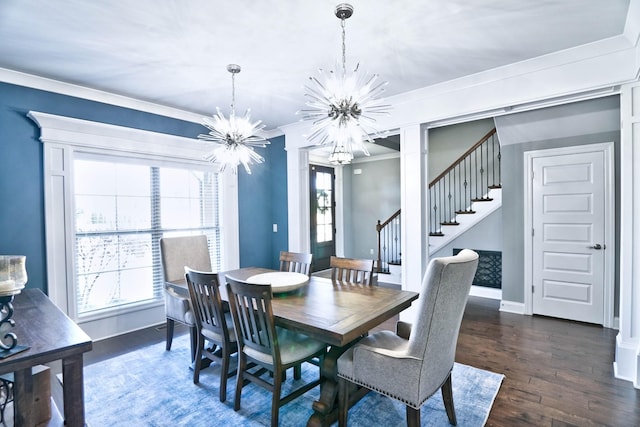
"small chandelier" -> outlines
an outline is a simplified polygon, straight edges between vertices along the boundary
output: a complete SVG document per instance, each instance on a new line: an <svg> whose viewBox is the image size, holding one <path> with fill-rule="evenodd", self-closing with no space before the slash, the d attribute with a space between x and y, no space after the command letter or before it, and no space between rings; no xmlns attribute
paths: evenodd
<svg viewBox="0 0 640 427"><path fill-rule="evenodd" d="M348 164L353 160L353 156L352 151L341 145L334 144L331 151L329 158L330 163L339 165Z"/></svg>
<svg viewBox="0 0 640 427"><path fill-rule="evenodd" d="M335 164L348 164L353 158L353 148L358 149L368 156L368 152L363 141L374 142L372 136L384 137L385 132L378 131L375 127L375 117L388 114L389 104L383 104L381 97L387 82L376 83L378 75L365 76L359 72L359 63L352 72L347 73L346 64L345 22L353 13L353 6L343 3L336 6L335 15L341 20L342 34L342 63L340 69L337 65L335 71L326 72L320 70L320 78L309 77L311 85L305 85L308 109L301 110L304 119L312 121L311 133L307 137L310 141L319 145L333 144L329 161Z"/></svg>
<svg viewBox="0 0 640 427"><path fill-rule="evenodd" d="M202 124L209 129L209 133L197 135L199 139L214 143L219 145L204 157L208 162L220 162L219 172L223 172L228 166L232 168L233 173L237 174L238 165L242 164L247 173L252 174L249 165L253 163L264 163L264 158L254 151L254 147L264 147L271 142L255 133L262 130L265 126L260 120L252 124L250 117L250 110L248 109L243 117L235 117L235 75L241 71L241 66L234 64L229 64L226 69L232 76L232 98L230 108L229 118L227 119L217 106L217 114L211 117L204 117Z"/></svg>

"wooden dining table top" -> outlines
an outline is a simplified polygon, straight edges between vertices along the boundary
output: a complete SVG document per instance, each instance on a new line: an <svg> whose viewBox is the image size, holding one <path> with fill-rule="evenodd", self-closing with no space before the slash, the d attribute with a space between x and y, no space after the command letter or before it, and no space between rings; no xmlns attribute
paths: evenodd
<svg viewBox="0 0 640 427"><path fill-rule="evenodd" d="M377 286L367 286L337 281L311 275L308 284L295 291L274 295L272 302L273 311L278 325L301 333L331 345L344 346L410 306L413 301L418 298L418 293ZM246 281L250 276L272 271L264 268L249 267L225 272L225 275L237 280Z"/></svg>

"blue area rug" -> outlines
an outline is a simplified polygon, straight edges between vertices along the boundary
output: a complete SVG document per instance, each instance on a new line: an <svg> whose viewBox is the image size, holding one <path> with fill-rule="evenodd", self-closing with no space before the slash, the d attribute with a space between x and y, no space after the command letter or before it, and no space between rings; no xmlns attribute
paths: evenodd
<svg viewBox="0 0 640 427"><path fill-rule="evenodd" d="M219 365L215 364L201 372L199 385L194 385L189 367L189 348L187 335L175 338L171 352L164 350L165 343L161 343L85 367L85 407L87 424L93 427L104 426L265 426L270 424L270 393L255 384L248 384L243 388L240 412L233 411L235 377L229 379L226 403L219 402ZM456 363L453 373L453 390L458 426L473 427L484 425L503 378L501 375ZM405 426L405 407L400 403L372 392L368 394L349 411L349 426ZM311 403L319 398L319 386L280 409L280 426L304 426L312 413ZM421 407L422 426L449 426L439 391ZM316 377L318 368L306 363L303 367L303 380ZM287 385L293 384L292 373L288 373Z"/></svg>

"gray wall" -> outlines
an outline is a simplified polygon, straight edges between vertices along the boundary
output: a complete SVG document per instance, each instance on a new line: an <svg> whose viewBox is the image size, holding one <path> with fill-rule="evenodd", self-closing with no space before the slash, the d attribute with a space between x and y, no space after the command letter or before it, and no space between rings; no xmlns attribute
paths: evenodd
<svg viewBox="0 0 640 427"><path fill-rule="evenodd" d="M616 155L615 170L619 172L620 126L619 96L611 97L496 118L496 124L502 147L502 186L503 247L502 296L504 300L524 303L524 193L524 152L529 151L607 142L613 141ZM616 223L619 223L619 175L616 171ZM615 304L617 313L619 293L619 275L616 270L616 297ZM616 253L619 253L618 236L618 228L616 225ZM556 135L560 137L553 138L549 135Z"/></svg>
<svg viewBox="0 0 640 427"><path fill-rule="evenodd" d="M377 240L376 225L378 220L384 221L400 208L400 157L391 159L367 161L360 163L354 163L344 168L344 182L345 200L350 200L350 207L345 201L345 215L350 218L345 219L345 256L357 258L368 258L377 259ZM358 174L353 173L358 170L362 172ZM346 222L350 222L349 227Z"/></svg>
<svg viewBox="0 0 640 427"><path fill-rule="evenodd" d="M343 186L344 220L343 228L344 230L344 256L353 257L354 249L353 243L356 238L353 233L353 223L352 219L353 215L352 200L353 189L352 182L352 165L348 165L343 168Z"/></svg>
<svg viewBox="0 0 640 427"><path fill-rule="evenodd" d="M429 152L428 159L428 181L430 182L455 161L474 144L495 127L493 119L489 118L445 127L430 129L428 147Z"/></svg>

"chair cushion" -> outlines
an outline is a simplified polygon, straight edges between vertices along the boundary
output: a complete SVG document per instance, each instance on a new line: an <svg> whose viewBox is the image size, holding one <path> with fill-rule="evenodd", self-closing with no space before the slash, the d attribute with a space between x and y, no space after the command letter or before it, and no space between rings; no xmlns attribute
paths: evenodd
<svg viewBox="0 0 640 427"><path fill-rule="evenodd" d="M380 331L366 337L348 350L338 359L338 376L398 400L414 408L419 408L422 402L420 398L420 372L423 362L407 353L409 341L389 331Z"/></svg>
<svg viewBox="0 0 640 427"><path fill-rule="evenodd" d="M281 362L284 365L294 364L296 362L304 360L309 358L320 351L326 348L326 344L322 342L314 340L305 335L294 332L287 329L276 327L276 332L278 336L278 341L280 350ZM246 355L265 364L273 365L273 358L271 353L264 353L252 348L246 346L243 350Z"/></svg>
<svg viewBox="0 0 640 427"><path fill-rule="evenodd" d="M403 354L406 350L408 346L408 341L389 331L379 331L364 338L341 355L338 361L338 372L340 376L351 379L357 379L354 370L353 355L355 349L359 346L367 346L372 348L388 350L390 354L394 353Z"/></svg>

